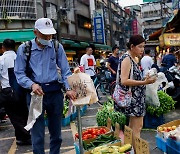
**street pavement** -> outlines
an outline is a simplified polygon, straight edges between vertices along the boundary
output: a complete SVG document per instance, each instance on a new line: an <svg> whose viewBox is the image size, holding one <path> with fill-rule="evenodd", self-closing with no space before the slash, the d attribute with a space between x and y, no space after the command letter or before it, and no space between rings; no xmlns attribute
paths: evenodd
<svg viewBox="0 0 180 154"><path fill-rule="evenodd" d="M11 124L9 120L8 122L4 123L0 123L0 154L7 154L5 153L12 154L32 154L32 150L31 146L17 146L15 141L14 132L13 126ZM62 127L62 136L63 140L61 148L61 153L64 154L75 154L74 145L74 135L77 131L77 122L76 120L69 125L70 126ZM85 128L97 125L96 120L96 114L99 108L101 108L101 104L96 103L89 106L88 107L86 112L82 118L82 127ZM156 131L152 129L143 129L141 135L142 138L149 142L150 148L150 153L153 154L164 154L157 148L156 147L155 139L156 133ZM180 110L179 108L175 110L174 110L169 113L165 115L165 122L168 122L180 118ZM48 128L46 128L45 134L45 152L49 154L49 137ZM102 102L106 101L107 97L106 95L100 95L102 96L101 101Z"/></svg>

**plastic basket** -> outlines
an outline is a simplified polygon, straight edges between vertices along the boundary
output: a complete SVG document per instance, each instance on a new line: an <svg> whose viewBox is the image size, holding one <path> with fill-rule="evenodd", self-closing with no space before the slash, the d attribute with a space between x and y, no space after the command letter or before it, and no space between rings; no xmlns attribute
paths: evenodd
<svg viewBox="0 0 180 154"><path fill-rule="evenodd" d="M174 140L170 138L168 138L167 141L167 145L173 148L174 150L175 148L177 152L178 151L180 154L180 140L179 142Z"/></svg>
<svg viewBox="0 0 180 154"><path fill-rule="evenodd" d="M75 120L77 116L77 112L75 112L71 114L70 119L71 121Z"/></svg>
<svg viewBox="0 0 180 154"><path fill-rule="evenodd" d="M164 119L163 115L159 116L159 117L151 115L148 113L147 112L144 118L144 128L151 128L156 129L158 126L163 124L164 123Z"/></svg>
<svg viewBox="0 0 180 154"><path fill-rule="evenodd" d="M79 144L75 143L74 142L75 150L76 154L80 154Z"/></svg>
<svg viewBox="0 0 180 154"><path fill-rule="evenodd" d="M70 124L70 119L71 115L69 115L65 118L62 118L62 126L66 126Z"/></svg>
<svg viewBox="0 0 180 154"><path fill-rule="evenodd" d="M159 149L164 152L166 152L167 151L166 146L166 141L157 135L156 135L155 139L156 137L156 144Z"/></svg>
<svg viewBox="0 0 180 154"><path fill-rule="evenodd" d="M167 154L180 154L180 151L176 149L175 149L172 147L167 143L167 152L166 150Z"/></svg>

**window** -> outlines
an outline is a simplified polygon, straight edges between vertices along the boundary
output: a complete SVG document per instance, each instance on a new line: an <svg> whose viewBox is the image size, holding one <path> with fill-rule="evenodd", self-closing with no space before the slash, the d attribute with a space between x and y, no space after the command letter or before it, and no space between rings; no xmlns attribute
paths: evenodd
<svg viewBox="0 0 180 154"><path fill-rule="evenodd" d="M16 19L36 19L36 0L1 0L0 3L0 16L1 20L3 18L7 19L5 18Z"/></svg>

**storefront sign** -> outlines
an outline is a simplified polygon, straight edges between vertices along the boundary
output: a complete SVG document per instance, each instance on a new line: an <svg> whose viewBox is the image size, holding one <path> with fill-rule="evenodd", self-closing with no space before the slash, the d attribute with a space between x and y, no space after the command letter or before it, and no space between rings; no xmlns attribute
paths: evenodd
<svg viewBox="0 0 180 154"><path fill-rule="evenodd" d="M104 44L105 42L104 25L104 22L103 17L99 16L100 17L94 17L94 26L95 38L95 42L102 43Z"/></svg>
<svg viewBox="0 0 180 154"><path fill-rule="evenodd" d="M180 33L165 33L164 35L163 33L164 43L167 47L168 46L180 46Z"/></svg>

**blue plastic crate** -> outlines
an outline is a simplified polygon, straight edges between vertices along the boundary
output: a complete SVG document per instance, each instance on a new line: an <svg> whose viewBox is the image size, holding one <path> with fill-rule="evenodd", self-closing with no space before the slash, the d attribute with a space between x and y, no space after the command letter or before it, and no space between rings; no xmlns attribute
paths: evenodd
<svg viewBox="0 0 180 154"><path fill-rule="evenodd" d="M71 115L69 115L65 118L62 118L62 126L66 126L70 124L70 119Z"/></svg>
<svg viewBox="0 0 180 154"><path fill-rule="evenodd" d="M84 105L82 109L84 112L87 110L87 105Z"/></svg>
<svg viewBox="0 0 180 154"><path fill-rule="evenodd" d="M164 124L164 119L163 115L159 116L159 117L152 115L151 115L148 113L147 112L144 118L144 128L151 128L155 129L160 125Z"/></svg>
<svg viewBox="0 0 180 154"><path fill-rule="evenodd" d="M167 152L166 150L167 154L180 154L180 150L176 149L172 147L167 143Z"/></svg>
<svg viewBox="0 0 180 154"><path fill-rule="evenodd" d="M45 126L48 126L48 119L46 117L44 120L45 124Z"/></svg>
<svg viewBox="0 0 180 154"><path fill-rule="evenodd" d="M77 116L77 112L73 112L75 113L72 113L70 119L71 121L75 120Z"/></svg>
<svg viewBox="0 0 180 154"><path fill-rule="evenodd" d="M167 150L166 145L167 144L166 141L157 135L156 135L155 139L156 137L156 144L159 149L164 152L168 151Z"/></svg>
<svg viewBox="0 0 180 154"><path fill-rule="evenodd" d="M179 151L180 154L180 142L174 140L170 138L167 139L167 144L174 149L177 149L175 150Z"/></svg>
<svg viewBox="0 0 180 154"><path fill-rule="evenodd" d="M79 144L75 142L74 144L75 148L75 150L76 154L80 154Z"/></svg>

